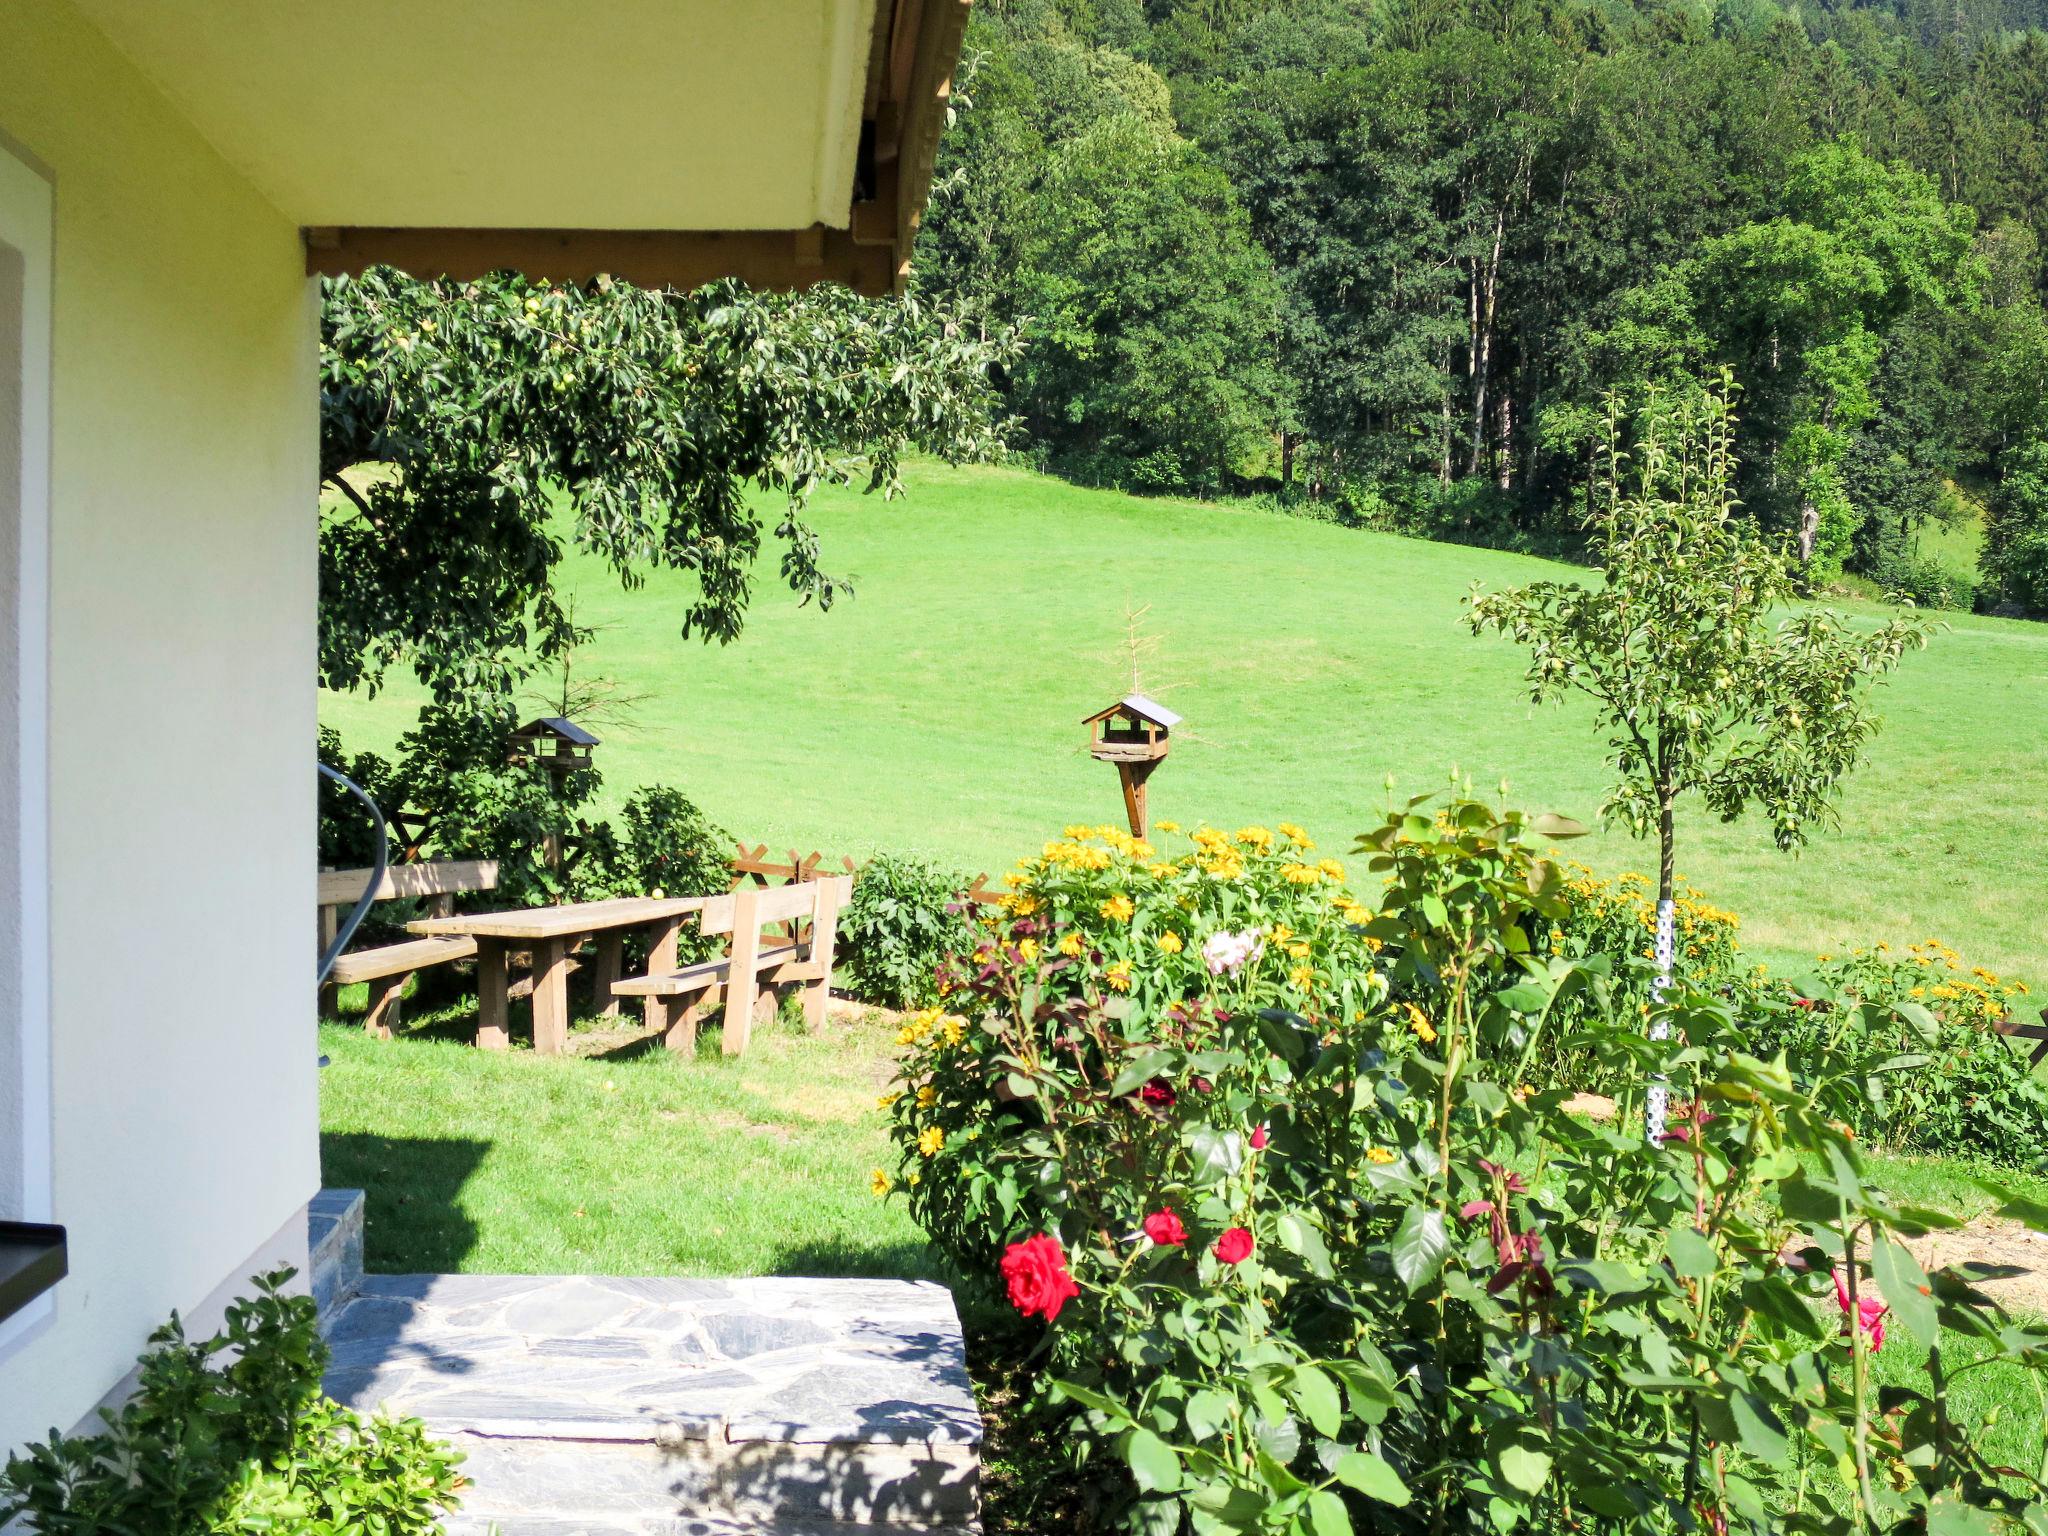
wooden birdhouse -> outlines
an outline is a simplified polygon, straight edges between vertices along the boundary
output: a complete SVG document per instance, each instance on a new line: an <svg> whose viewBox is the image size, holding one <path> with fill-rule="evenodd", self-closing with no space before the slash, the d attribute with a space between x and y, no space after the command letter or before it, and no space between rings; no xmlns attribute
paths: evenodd
<svg viewBox="0 0 2048 1536"><path fill-rule="evenodd" d="M532 721L514 731L511 737L511 761L528 763L549 773L558 791L569 774L592 766L592 751L600 739L565 717L544 717Z"/></svg>
<svg viewBox="0 0 2048 1536"><path fill-rule="evenodd" d="M1083 722L1090 728L1090 753L1095 759L1117 765L1132 835L1143 838L1147 835L1146 780L1170 750L1170 730L1181 723L1183 717L1144 695L1133 693L1092 715Z"/></svg>

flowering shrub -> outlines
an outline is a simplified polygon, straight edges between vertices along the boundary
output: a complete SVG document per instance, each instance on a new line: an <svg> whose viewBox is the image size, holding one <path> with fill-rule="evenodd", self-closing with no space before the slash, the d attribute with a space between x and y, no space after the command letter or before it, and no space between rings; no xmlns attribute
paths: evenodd
<svg viewBox="0 0 2048 1536"><path fill-rule="evenodd" d="M2033 1477L1991 1464L1955 1422L1938 1353L1966 1334L1969 1359L2048 1366L2048 1330L2007 1320L1951 1274L1925 1275L1898 1238L1942 1219L1895 1205L1874 1184L1829 1106L1832 1084L1747 1055L1735 1006L1694 989L1667 1001L1675 1043L1651 1045L1636 1018L1593 1007L1573 1045L1623 1083L1623 1114L1611 1125L1586 1125L1520 1075L1546 1048L1559 998L1592 984L1586 963L1540 942L1563 916L1565 874L1535 847L1542 821L1461 799L1437 811L1401 808L1359 844L1386 895L1368 914L1296 834L1199 832L1172 858L1113 833L1070 835L1023 869L998 927L949 975L947 1002L905 1025L902 1092L889 1101L913 1214L973 1274L999 1275L1017 1312L1046 1331L1037 1402L1064 1420L1052 1442L1085 1466L1119 1472L1134 1531L1269 1532L1984 1530L2048 1520ZM1669 1136L1646 1146L1632 1108L1652 1073L1668 1076L1677 1103ZM1873 1350L1929 1351L1935 1387L1872 1386Z"/></svg>
<svg viewBox="0 0 2048 1536"><path fill-rule="evenodd" d="M1882 1145L1967 1154L2019 1167L2035 1167L2048 1149L2048 1086L2032 1071L2027 1058L1993 1027L2025 999L2028 988L1982 968L1966 969L1956 952L1934 939L1897 954L1884 945L1819 959L1815 981L1798 985L1754 976L1753 1047L1760 1053L1783 1052L1796 1070L1830 1075L1833 1112L1860 1136Z"/></svg>

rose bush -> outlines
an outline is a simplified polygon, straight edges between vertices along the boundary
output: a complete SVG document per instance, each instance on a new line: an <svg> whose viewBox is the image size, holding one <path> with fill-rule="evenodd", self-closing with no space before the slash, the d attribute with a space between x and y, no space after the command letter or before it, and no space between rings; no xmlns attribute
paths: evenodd
<svg viewBox="0 0 2048 1536"><path fill-rule="evenodd" d="M889 1100L903 1164L877 1188L901 1188L918 1219L969 1273L1004 1277L1014 1305L1045 1329L1036 1396L1078 1466L1117 1474L1128 1527L1146 1532L2019 1530L2045 1528L2048 1504L2033 1473L1996 1465L1955 1417L1954 1382L1994 1360L2043 1369L2048 1331L2004 1317L1951 1273L1924 1274L1899 1238L1945 1222L1887 1197L1831 1109L1832 1083L1748 1053L1735 1000L1686 988L1665 1003L1674 1040L1652 1046L1633 1010L1612 1007L1611 965L1546 942L1563 911L1563 874L1535 840L1575 829L1460 799L1394 810L1358 849L1385 890L1367 911L1295 829L1199 832L1173 857L1111 832L1070 835L1019 872L1008 911L949 976L946 1003L905 1025L902 1089ZM1593 1125L1564 1112L1564 1091L1527 1082L1571 998L1588 1002L1571 1046L1621 1084L1623 1114ZM1653 1075L1668 1078L1676 1105L1669 1136L1645 1145L1633 1107ZM1931 1386L1872 1385L1875 1349L1924 1354Z"/></svg>

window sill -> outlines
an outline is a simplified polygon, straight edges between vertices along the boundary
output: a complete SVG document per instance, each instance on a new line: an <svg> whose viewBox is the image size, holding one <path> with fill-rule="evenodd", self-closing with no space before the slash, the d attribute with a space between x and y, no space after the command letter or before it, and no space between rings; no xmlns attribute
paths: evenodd
<svg viewBox="0 0 2048 1536"><path fill-rule="evenodd" d="M65 1229L60 1226L0 1221L0 1322L6 1321L56 1285L69 1272Z"/></svg>

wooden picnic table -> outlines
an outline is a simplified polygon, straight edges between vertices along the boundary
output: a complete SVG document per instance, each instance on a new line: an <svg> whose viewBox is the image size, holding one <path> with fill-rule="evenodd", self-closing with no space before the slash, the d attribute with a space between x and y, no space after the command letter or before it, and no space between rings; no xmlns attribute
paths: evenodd
<svg viewBox="0 0 2048 1536"><path fill-rule="evenodd" d="M567 1050L569 953L588 937L597 940L596 995L605 1014L614 1016L620 1007L611 987L621 979L624 932L643 927L647 932L652 973L676 969L678 937L684 920L721 897L707 896L627 898L492 913L428 918L407 924L409 932L425 936L465 936L476 940L479 993L478 1046L504 1050L509 1044L510 955L518 948L531 954L534 1045L539 1054L562 1054Z"/></svg>

